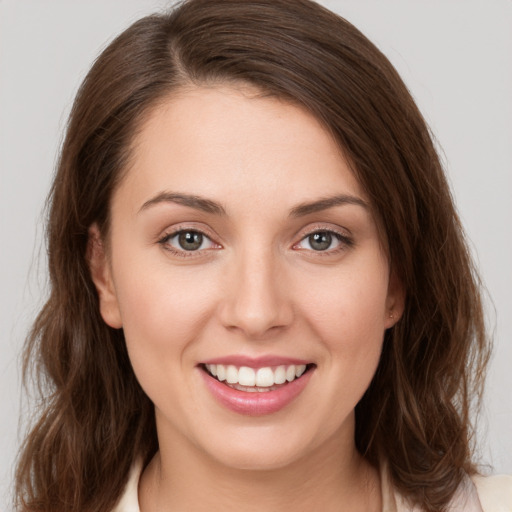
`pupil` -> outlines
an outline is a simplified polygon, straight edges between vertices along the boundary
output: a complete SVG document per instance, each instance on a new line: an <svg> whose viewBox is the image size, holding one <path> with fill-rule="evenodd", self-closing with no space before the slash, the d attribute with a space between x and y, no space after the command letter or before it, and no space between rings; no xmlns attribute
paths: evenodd
<svg viewBox="0 0 512 512"><path fill-rule="evenodd" d="M332 235L327 232L319 232L313 234L309 236L310 245L314 250L323 251L329 248L331 244L332 240Z"/></svg>
<svg viewBox="0 0 512 512"><path fill-rule="evenodd" d="M201 247L203 239L203 235L200 233L192 231L188 231L180 233L179 238L179 244L184 250L193 251L198 249Z"/></svg>

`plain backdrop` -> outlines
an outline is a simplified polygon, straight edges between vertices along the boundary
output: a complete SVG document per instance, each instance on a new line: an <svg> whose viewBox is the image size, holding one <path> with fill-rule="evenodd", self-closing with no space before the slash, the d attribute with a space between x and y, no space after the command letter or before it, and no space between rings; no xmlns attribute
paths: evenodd
<svg viewBox="0 0 512 512"><path fill-rule="evenodd" d="M488 300L487 311L495 333L495 350L489 373L484 412L479 429L483 460L497 472L512 472L512 38L512 0L323 0L323 4L345 17L359 28L386 54L402 75L438 140L454 195L484 281L494 305ZM0 0L0 424L0 510L11 510L10 495L14 459L22 430L19 418L22 409L26 414L26 402L22 401L19 367L19 352L28 329L45 295L46 277L42 211L71 103L78 86L96 55L118 32L143 15L163 9L171 3L160 0Z"/></svg>

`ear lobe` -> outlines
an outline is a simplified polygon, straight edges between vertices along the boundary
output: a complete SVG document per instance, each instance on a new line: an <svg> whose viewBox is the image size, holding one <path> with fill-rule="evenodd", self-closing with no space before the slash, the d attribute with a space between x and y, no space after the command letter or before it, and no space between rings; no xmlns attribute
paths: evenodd
<svg viewBox="0 0 512 512"><path fill-rule="evenodd" d="M386 329L393 327L400 319L404 311L406 294L403 284L394 271L391 270L388 287L388 293L386 301L386 317L384 321Z"/></svg>
<svg viewBox="0 0 512 512"><path fill-rule="evenodd" d="M122 328L122 322L116 293L112 277L111 269L103 242L97 225L93 224L89 229L86 257L92 279L97 290L99 301L100 313L106 324L113 328Z"/></svg>

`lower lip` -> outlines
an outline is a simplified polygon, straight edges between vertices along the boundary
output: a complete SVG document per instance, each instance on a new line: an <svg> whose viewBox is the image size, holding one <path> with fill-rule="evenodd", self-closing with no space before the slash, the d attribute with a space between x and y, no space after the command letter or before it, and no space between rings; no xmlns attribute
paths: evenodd
<svg viewBox="0 0 512 512"><path fill-rule="evenodd" d="M207 387L214 397L224 406L236 413L245 415L256 416L265 415L277 412L285 407L293 401L306 387L313 372L313 368L300 377L272 391L260 392L246 392L235 389L219 381L203 370L201 371Z"/></svg>

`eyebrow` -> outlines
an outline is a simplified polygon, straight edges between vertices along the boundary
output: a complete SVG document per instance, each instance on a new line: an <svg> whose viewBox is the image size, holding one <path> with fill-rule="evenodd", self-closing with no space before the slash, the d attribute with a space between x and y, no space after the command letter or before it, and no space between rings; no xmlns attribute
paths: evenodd
<svg viewBox="0 0 512 512"><path fill-rule="evenodd" d="M161 192L143 204L139 211L140 212L158 204L165 203L175 203L209 213L220 215L226 215L226 211L222 205L214 201L199 196L181 193L165 192ZM290 217L300 217L304 216L338 206L348 204L361 206L366 209L369 208L368 204L363 200L355 196L343 194L312 201L299 204L290 210Z"/></svg>
<svg viewBox="0 0 512 512"><path fill-rule="evenodd" d="M140 212L158 204L165 203L175 203L196 209L208 213L219 215L225 215L226 213L225 209L217 202L194 195L185 194L181 193L161 192L143 204L139 211Z"/></svg>
<svg viewBox="0 0 512 512"><path fill-rule="evenodd" d="M290 212L290 217L300 217L328 209L333 207L347 204L360 206L366 209L370 209L368 203L361 199L355 196L342 194L324 198L310 202L302 203L293 208Z"/></svg>

